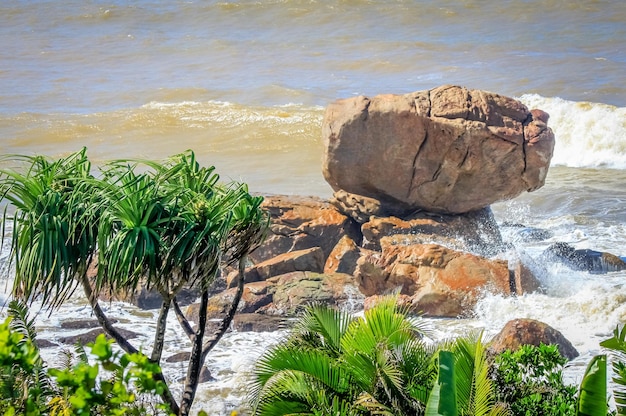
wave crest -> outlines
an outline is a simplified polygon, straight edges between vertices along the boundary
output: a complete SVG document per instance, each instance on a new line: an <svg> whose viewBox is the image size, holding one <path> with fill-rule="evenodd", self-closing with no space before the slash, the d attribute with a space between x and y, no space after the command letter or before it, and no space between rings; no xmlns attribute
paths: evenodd
<svg viewBox="0 0 626 416"><path fill-rule="evenodd" d="M549 98L534 94L525 94L518 99L530 108L539 108L550 114L549 125L555 134L556 142L552 164L573 167L581 167L626 169L626 107L618 107L600 103L568 101L557 97Z"/></svg>

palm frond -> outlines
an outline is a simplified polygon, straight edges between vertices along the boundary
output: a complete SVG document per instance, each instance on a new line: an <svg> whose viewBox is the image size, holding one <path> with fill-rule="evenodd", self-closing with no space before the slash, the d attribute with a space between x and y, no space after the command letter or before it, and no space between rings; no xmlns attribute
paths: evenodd
<svg viewBox="0 0 626 416"><path fill-rule="evenodd" d="M29 318L29 310L27 305L17 300L13 300L9 303L8 310L8 315L12 318L10 324L10 328L14 331L22 335L24 340L28 340L34 344L37 334L35 324L35 318Z"/></svg>
<svg viewBox="0 0 626 416"><path fill-rule="evenodd" d="M300 336L308 336L312 334L317 335L322 347L326 348L336 356L338 356L341 349L341 339L345 333L350 323L353 319L351 315L347 313L331 307L325 304L315 304L308 307L304 312L294 327L294 333Z"/></svg>

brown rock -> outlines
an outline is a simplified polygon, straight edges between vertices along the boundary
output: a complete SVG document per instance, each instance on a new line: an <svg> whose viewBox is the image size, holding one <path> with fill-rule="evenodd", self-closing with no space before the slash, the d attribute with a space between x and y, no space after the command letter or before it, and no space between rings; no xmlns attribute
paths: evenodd
<svg viewBox="0 0 626 416"><path fill-rule="evenodd" d="M280 254L256 265L250 268L245 271L245 282L254 282L261 281L273 276L276 276L295 271L303 271L322 272L324 268L325 258L324 254L320 247L315 247L306 249ZM227 276L227 283L228 287L233 287L237 285L238 279L238 273L236 270Z"/></svg>
<svg viewBox="0 0 626 416"><path fill-rule="evenodd" d="M363 296L358 290L353 276L341 273L329 274L324 274L309 272L294 272L268 279L273 283L271 290L273 294L273 303L266 308L264 313L285 316L293 316L302 311L307 304L319 302L352 310L359 310L362 306Z"/></svg>
<svg viewBox="0 0 626 416"><path fill-rule="evenodd" d="M434 239L445 239L456 248L487 255L492 255L503 249L503 244L499 229L492 212L490 208L485 208L480 210L458 215L433 214L422 212L416 213L403 219L395 217L373 217L366 223L362 225L363 247L379 251L381 238L396 235L432 235Z"/></svg>
<svg viewBox="0 0 626 416"><path fill-rule="evenodd" d="M333 193L333 196L330 201L340 212L351 217L360 224L368 221L373 216L383 217L391 215L393 212L385 210L381 207L381 202L376 199L349 193L343 190L339 190ZM401 209L399 213L404 212Z"/></svg>
<svg viewBox="0 0 626 416"><path fill-rule="evenodd" d="M77 329L84 329L99 328L100 326L99 322L95 319L75 319L61 322L60 325L62 329L68 329L72 330ZM116 319L110 319L110 321L113 325L119 321Z"/></svg>
<svg viewBox="0 0 626 416"><path fill-rule="evenodd" d="M58 347L59 345L46 339L44 339L36 338L35 341L36 346L40 349L55 347Z"/></svg>
<svg viewBox="0 0 626 416"><path fill-rule="evenodd" d="M326 274L339 273L353 274L356 267L356 264L361 254L359 248L353 239L352 239L346 235L341 238L326 260L323 272Z"/></svg>
<svg viewBox="0 0 626 416"><path fill-rule="evenodd" d="M528 256L524 255L518 257L512 264L515 293L518 295L537 292L542 290L542 285L540 280L537 276L537 271L542 270L546 271L542 266L538 265L533 259Z"/></svg>
<svg viewBox="0 0 626 416"><path fill-rule="evenodd" d="M59 342L64 344L77 345L75 344L86 345L94 342L99 334L104 334L104 329L98 328L88 332L76 335L72 335L59 338ZM125 339L131 339L135 338L139 335L132 331L121 328L117 328L117 329Z"/></svg>
<svg viewBox="0 0 626 416"><path fill-rule="evenodd" d="M234 316L233 325L234 329L240 332L273 332L279 330L287 329L291 327L293 323L293 321L283 317L257 313L247 313L243 314L238 314Z"/></svg>
<svg viewBox="0 0 626 416"><path fill-rule="evenodd" d="M516 319L508 322L499 334L497 334L491 342L490 349L493 353L500 353L506 350L513 351L517 350L521 345L529 345L538 346L542 343L547 345L556 344L562 356L570 360L580 355L570 342L557 330L542 322L531 319Z"/></svg>
<svg viewBox="0 0 626 416"><path fill-rule="evenodd" d="M348 235L360 242L358 226L352 219L341 213L327 201L314 197L292 196L278 196L267 196L263 203L263 208L267 209L270 214L271 220L270 231L267 239L259 248L250 254L249 258L255 263L264 261L283 253L317 247L321 248L325 259L343 235Z"/></svg>
<svg viewBox="0 0 626 416"><path fill-rule="evenodd" d="M413 310L432 316L465 316L470 315L480 295L485 292L511 294L507 261L489 259L453 250L436 244L396 245L388 244L382 239L382 252L366 255L360 258L355 273L359 289L367 296L396 292L410 296L412 300Z"/></svg>
<svg viewBox="0 0 626 416"><path fill-rule="evenodd" d="M245 284L243 293L237 309L237 313L251 313L257 311L272 302L272 295L268 289L271 285L271 282L262 281ZM234 300L236 294L237 288L231 288L210 297L208 305L207 314L207 319L221 319L230 308ZM199 306L199 302L186 307L185 314L187 319L194 322L198 322Z"/></svg>
<svg viewBox="0 0 626 416"><path fill-rule="evenodd" d="M543 112L532 113L519 101L484 91L470 90L456 86L443 86L435 89L403 95L380 95L370 99L363 96L336 101L328 106L322 128L325 150L323 161L323 175L334 190L363 196L380 202L379 210L394 212L402 210L406 213L421 209L432 212L451 213L462 213L484 208L495 202L513 198L525 191L531 191L543 186L554 147L554 136L544 121L548 119Z"/></svg>

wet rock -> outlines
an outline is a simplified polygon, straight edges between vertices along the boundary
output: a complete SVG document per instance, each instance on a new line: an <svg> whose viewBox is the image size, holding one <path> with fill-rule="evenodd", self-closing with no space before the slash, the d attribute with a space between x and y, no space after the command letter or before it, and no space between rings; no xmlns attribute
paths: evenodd
<svg viewBox="0 0 626 416"><path fill-rule="evenodd" d="M367 223L363 224L361 228L363 236L363 247L374 250L380 250L380 238L399 234L406 235L430 235L434 238L445 238L454 242L455 246L463 250L470 251L485 255L493 255L503 249L503 244L497 223L490 208L487 208L459 215L436 214L421 212L402 218L394 217L371 217Z"/></svg>
<svg viewBox="0 0 626 416"><path fill-rule="evenodd" d="M84 345L95 342L95 339L101 334L105 333L103 329L99 328L88 332L76 335L72 335L58 338L59 342L64 344L75 345L77 344ZM117 328L117 329L125 339L132 339L137 337L139 335L137 333L123 328Z"/></svg>
<svg viewBox="0 0 626 416"><path fill-rule="evenodd" d="M519 237L519 241L528 242L534 242L543 241L549 239L553 237L553 233L548 230L530 227L526 227L517 231L517 236Z"/></svg>
<svg viewBox="0 0 626 416"><path fill-rule="evenodd" d="M499 334L496 335L490 344L489 350L494 353L497 354L507 350L512 351L516 351L521 345L529 345L538 346L542 343L547 345L556 344L562 356L570 360L576 358L579 354L570 342L565 338L561 332L542 322L531 319L515 319L506 324Z"/></svg>
<svg viewBox="0 0 626 416"><path fill-rule="evenodd" d="M382 251L363 256L359 260L355 276L361 292L367 296L396 292L411 297L412 310L431 316L467 316L471 314L478 299L484 292L511 294L509 271L506 261L488 259L478 256L453 250L446 247L434 244L394 245L391 240L381 239Z"/></svg>
<svg viewBox="0 0 626 416"><path fill-rule="evenodd" d="M540 292L542 291L542 285L541 280L538 276L541 266L537 265L529 256L524 256L516 260L512 265L512 269L514 289L513 289L517 295L521 295L529 293Z"/></svg>
<svg viewBox="0 0 626 416"><path fill-rule="evenodd" d="M68 329L72 330L77 329L84 329L99 328L100 326L99 322L95 319L78 319L76 320L69 320L61 322L60 325L62 329ZM110 319L110 321L113 325L119 321L116 319Z"/></svg>
<svg viewBox="0 0 626 416"><path fill-rule="evenodd" d="M610 253L597 251L588 249L576 249L572 246L564 242L560 242L552 245L545 250L541 257L542 261L547 262L560 262L575 270L587 271L593 273L604 273L608 272L626 270L626 261L620 257Z"/></svg>
<svg viewBox="0 0 626 416"><path fill-rule="evenodd" d="M396 214L398 210L408 213L418 210L457 214L484 208L495 202L513 198L523 192L535 190L543 186L554 147L554 135L547 125L548 115L541 111L530 111L519 101L488 92L447 85L427 91L421 91L403 95L381 95L371 98L361 96L337 101L328 106L323 120L322 133L325 146L323 161L323 175L334 191L343 191L375 200L374 209Z"/></svg>
<svg viewBox="0 0 626 416"><path fill-rule="evenodd" d="M35 341L36 346L40 349L55 347L58 347L58 344L55 343L46 339L44 339L36 338Z"/></svg>

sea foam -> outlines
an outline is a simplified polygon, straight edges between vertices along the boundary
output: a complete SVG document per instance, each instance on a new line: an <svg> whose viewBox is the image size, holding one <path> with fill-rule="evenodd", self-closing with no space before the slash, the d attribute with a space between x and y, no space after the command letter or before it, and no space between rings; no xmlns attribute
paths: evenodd
<svg viewBox="0 0 626 416"><path fill-rule="evenodd" d="M617 107L600 103L568 101L557 97L551 98L545 97L535 94L525 94L518 99L531 109L540 108L550 114L549 125L555 134L556 142L552 164L574 167L607 168L626 169L626 107Z"/></svg>

